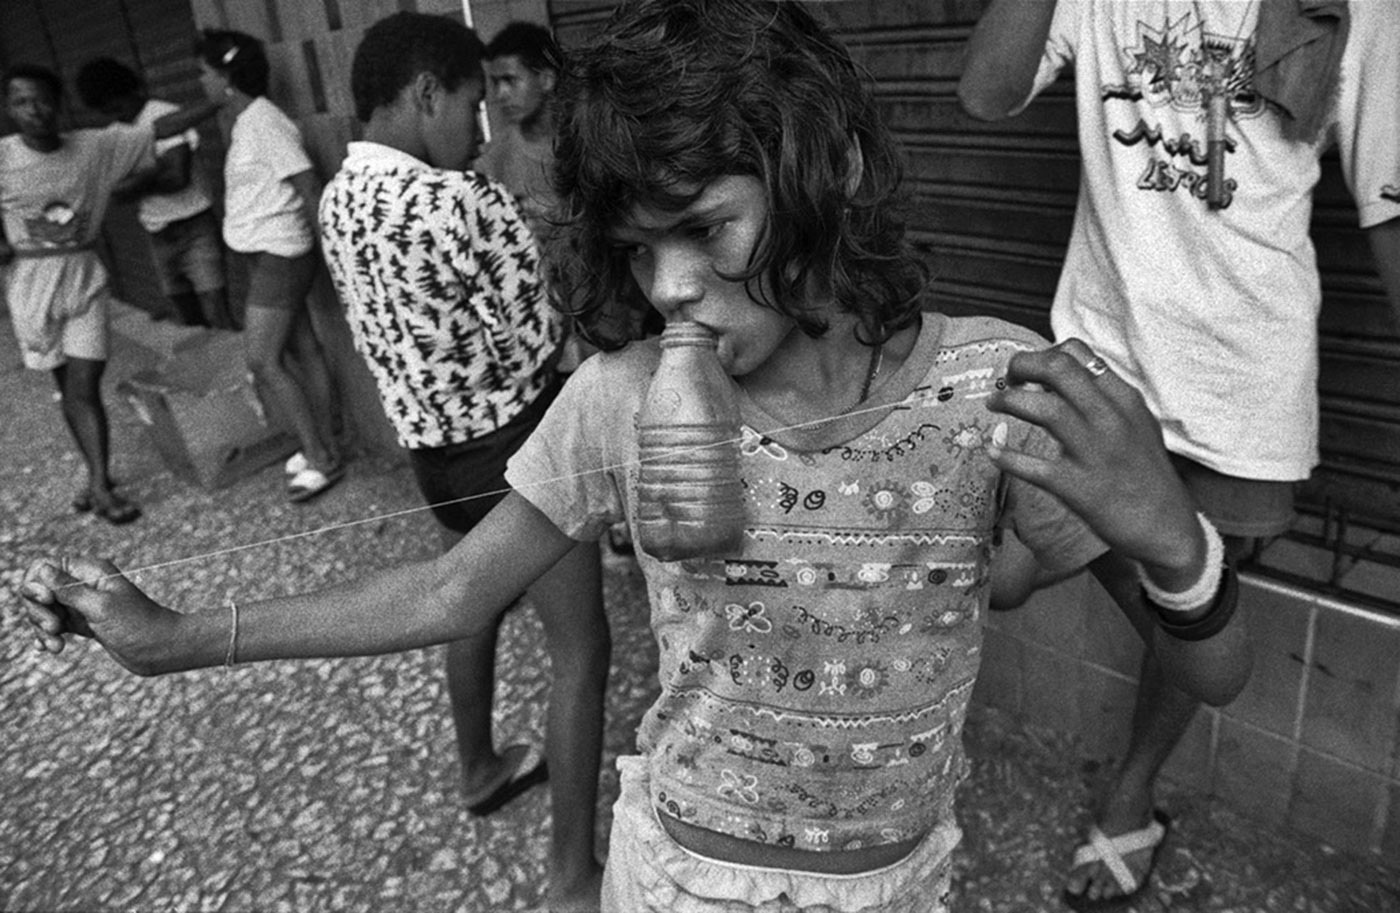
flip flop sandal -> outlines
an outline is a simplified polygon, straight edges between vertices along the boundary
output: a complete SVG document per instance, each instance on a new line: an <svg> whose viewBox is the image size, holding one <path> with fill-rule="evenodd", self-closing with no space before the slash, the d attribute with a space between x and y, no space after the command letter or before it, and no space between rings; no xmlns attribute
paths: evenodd
<svg viewBox="0 0 1400 913"><path fill-rule="evenodd" d="M1095 862L1102 862L1112 875L1123 893L1115 897L1094 899L1064 891L1061 896L1065 904L1075 911L1101 913L1126 909L1142 893L1149 883L1157 862L1161 847L1170 829L1171 819L1163 810L1153 809L1153 822L1140 829L1109 837L1096 825L1089 830L1089 841L1076 849L1071 868L1079 868ZM1136 878L1124 860L1123 855L1148 850L1152 851L1148 865L1140 879Z"/></svg>
<svg viewBox="0 0 1400 913"><path fill-rule="evenodd" d="M517 744L507 747L502 756L517 755L518 761L506 776L473 802L469 797L467 811L474 816L483 817L492 814L525 792L548 779L547 764L534 748L525 744Z"/></svg>
<svg viewBox="0 0 1400 913"><path fill-rule="evenodd" d="M90 489L85 488L74 494L71 501L71 506L74 511L78 513L87 513L93 509L93 501Z"/></svg>
<svg viewBox="0 0 1400 913"><path fill-rule="evenodd" d="M344 467L337 467L326 473L311 466L297 473L289 480L287 490L289 499L293 502L300 503L307 501L325 492L335 485L345 474Z"/></svg>

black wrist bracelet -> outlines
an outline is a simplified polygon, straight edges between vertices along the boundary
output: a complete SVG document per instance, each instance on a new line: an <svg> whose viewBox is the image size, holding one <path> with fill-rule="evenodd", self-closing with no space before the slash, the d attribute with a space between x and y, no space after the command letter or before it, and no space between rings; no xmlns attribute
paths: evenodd
<svg viewBox="0 0 1400 913"><path fill-rule="evenodd" d="M1144 590L1143 599L1156 609L1158 627L1166 633L1181 641L1201 641L1214 636L1224 629L1234 615L1238 600L1238 579L1232 565L1228 561L1222 569L1221 580L1216 595L1207 612L1199 618L1184 622L1173 619L1179 612L1163 610L1151 601Z"/></svg>

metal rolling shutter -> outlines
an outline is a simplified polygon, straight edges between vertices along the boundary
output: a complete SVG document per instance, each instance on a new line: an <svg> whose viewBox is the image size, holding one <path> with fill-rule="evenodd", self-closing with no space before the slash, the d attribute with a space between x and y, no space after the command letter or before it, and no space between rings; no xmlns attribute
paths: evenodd
<svg viewBox="0 0 1400 913"><path fill-rule="evenodd" d="M902 2L825 2L810 6L833 25L874 80L879 103L908 156L912 238L936 271L936 306L951 313L990 313L1048 333L1048 312L1070 227L1080 173L1070 81L1062 79L1016 120L993 125L976 122L960 112L955 95L966 40L984 5L983 1ZM1400 532L1400 342L1335 157L1327 157L1312 226L1323 278L1322 349L1322 464L1300 497L1303 511ZM550 0L550 11L562 44L576 43L601 24L613 5L585 0Z"/></svg>

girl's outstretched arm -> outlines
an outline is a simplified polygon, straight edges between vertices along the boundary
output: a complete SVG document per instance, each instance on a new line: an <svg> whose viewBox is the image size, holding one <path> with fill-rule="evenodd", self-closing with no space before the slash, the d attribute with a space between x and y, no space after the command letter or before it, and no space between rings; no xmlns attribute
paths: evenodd
<svg viewBox="0 0 1400 913"><path fill-rule="evenodd" d="M67 635L94 636L124 668L141 675L154 675L222 664L231 658L241 662L275 659L364 655L403 651L457 639L486 627L529 585L576 544L528 501L513 491L467 536L440 558L408 564L331 588L276 599L207 607L186 615L156 604L108 563L80 558L41 559L30 566L21 590L41 648L58 653Z"/></svg>

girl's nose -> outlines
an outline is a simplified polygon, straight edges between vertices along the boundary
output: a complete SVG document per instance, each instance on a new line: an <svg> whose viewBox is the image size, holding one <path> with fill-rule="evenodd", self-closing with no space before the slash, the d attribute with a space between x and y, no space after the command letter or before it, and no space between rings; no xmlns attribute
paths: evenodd
<svg viewBox="0 0 1400 913"><path fill-rule="evenodd" d="M702 266L695 258L679 251L668 251L663 247L653 252L648 299L653 307L668 317L688 304L698 301L703 294Z"/></svg>

